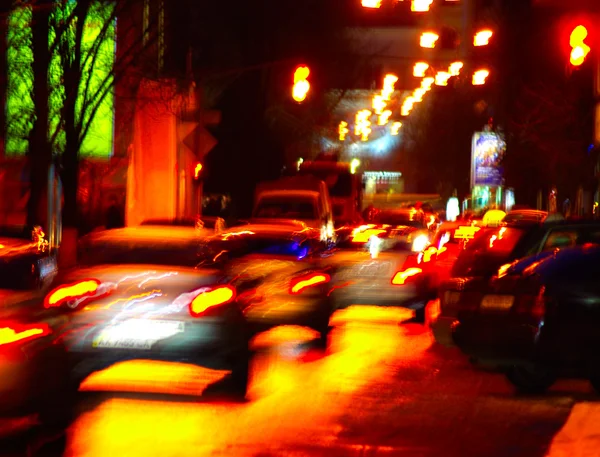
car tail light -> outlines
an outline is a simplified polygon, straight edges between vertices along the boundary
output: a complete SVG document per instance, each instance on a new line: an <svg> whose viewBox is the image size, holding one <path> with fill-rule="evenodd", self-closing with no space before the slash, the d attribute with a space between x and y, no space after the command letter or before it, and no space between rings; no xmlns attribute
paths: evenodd
<svg viewBox="0 0 600 457"><path fill-rule="evenodd" d="M6 349L25 342L48 335L51 331L48 325L39 323L27 325L16 324L12 323L0 323L0 350Z"/></svg>
<svg viewBox="0 0 600 457"><path fill-rule="evenodd" d="M99 290L101 285L100 281L93 279L88 279L60 286L49 293L46 297L44 304L44 308L58 307L66 303L73 301L81 301L86 298L96 296Z"/></svg>
<svg viewBox="0 0 600 457"><path fill-rule="evenodd" d="M293 295L297 295L301 293L308 288L327 283L331 280L330 275L323 273L312 273L300 277L293 280L290 286L289 292Z"/></svg>
<svg viewBox="0 0 600 457"><path fill-rule="evenodd" d="M531 316L535 319L540 320L544 318L546 311L545 286L541 286L539 289L537 294L529 294L519 295L515 304L514 308L517 313Z"/></svg>
<svg viewBox="0 0 600 457"><path fill-rule="evenodd" d="M197 295L195 297L191 302L189 306L190 313L194 317L199 317L206 313L209 309L230 303L236 299L236 289L232 286L228 285L219 286L205 289Z"/></svg>
<svg viewBox="0 0 600 457"><path fill-rule="evenodd" d="M404 285L413 278L423 272L421 268L412 267L398 272L393 276L392 281L391 280L392 285Z"/></svg>

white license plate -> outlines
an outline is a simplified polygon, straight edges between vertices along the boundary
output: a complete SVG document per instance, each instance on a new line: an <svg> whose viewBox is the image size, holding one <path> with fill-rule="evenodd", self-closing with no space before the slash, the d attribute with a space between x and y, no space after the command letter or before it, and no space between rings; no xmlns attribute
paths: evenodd
<svg viewBox="0 0 600 457"><path fill-rule="evenodd" d="M116 324L102 330L98 336L93 340L93 347L98 348L113 348L143 350L150 350L154 344L158 341L168 338L184 331L185 326L184 322L176 321L166 321L139 319L131 319L120 323Z"/></svg>
<svg viewBox="0 0 600 457"><path fill-rule="evenodd" d="M380 277L385 276L391 274L391 264L388 262L374 262L370 263L361 264L357 265L352 268L352 275L356 277Z"/></svg>
<svg viewBox="0 0 600 457"><path fill-rule="evenodd" d="M481 304L481 308L484 309L503 310L507 310L511 308L514 302L514 296L506 295L486 295L482 300Z"/></svg>

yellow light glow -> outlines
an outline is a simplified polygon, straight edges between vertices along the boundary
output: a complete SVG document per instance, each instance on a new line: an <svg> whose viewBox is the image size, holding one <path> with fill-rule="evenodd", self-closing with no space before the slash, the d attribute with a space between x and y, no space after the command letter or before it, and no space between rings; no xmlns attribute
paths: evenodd
<svg viewBox="0 0 600 457"><path fill-rule="evenodd" d="M435 80L435 78L433 77L427 77L423 79L421 83L421 87L427 90L431 89L432 86Z"/></svg>
<svg viewBox="0 0 600 457"><path fill-rule="evenodd" d="M305 100L310 89L310 84L307 80L310 73L309 67L305 66L298 66L294 73L294 84L292 90L292 96L295 101L300 102Z"/></svg>
<svg viewBox="0 0 600 457"><path fill-rule="evenodd" d="M449 78L451 77L451 74L447 72L438 72L435 77L435 84L439 86L447 86Z"/></svg>
<svg viewBox="0 0 600 457"><path fill-rule="evenodd" d="M374 111L377 115L380 115L383 111L386 108L387 104L384 100L382 95L374 95L372 103L372 107Z"/></svg>
<svg viewBox="0 0 600 457"><path fill-rule="evenodd" d="M474 37L473 43L476 47L489 45L488 44L490 39L493 35L493 31L486 29L477 32Z"/></svg>
<svg viewBox="0 0 600 457"><path fill-rule="evenodd" d="M408 116L412 110L413 106L414 105L403 105L401 108L401 115L404 116Z"/></svg>
<svg viewBox="0 0 600 457"><path fill-rule="evenodd" d="M411 0L411 11L416 12L425 12L429 11L431 6L433 2L433 0Z"/></svg>
<svg viewBox="0 0 600 457"><path fill-rule="evenodd" d="M413 76L418 77L424 77L425 75L426 70L429 68L429 64L428 64L424 62L418 62L414 65L413 70Z"/></svg>
<svg viewBox="0 0 600 457"><path fill-rule="evenodd" d="M461 73L460 72L464 66L463 62L457 61L458 62L453 62L449 67L449 73L453 76L457 76Z"/></svg>
<svg viewBox="0 0 600 457"><path fill-rule="evenodd" d="M413 97L417 102L421 102L423 97L427 91L428 90L421 88L417 88L413 93Z"/></svg>
<svg viewBox="0 0 600 457"><path fill-rule="evenodd" d="M370 127L371 123L369 119L372 115L371 111L367 110L362 110L357 113L355 119L355 135L360 136L362 141L367 141L370 133L372 131Z"/></svg>
<svg viewBox="0 0 600 457"><path fill-rule="evenodd" d="M475 85L484 85L488 76L490 74L488 70L484 69L474 72L472 79L472 84Z"/></svg>
<svg viewBox="0 0 600 457"><path fill-rule="evenodd" d="M361 163L359 159L355 158L353 158L350 164L351 172L351 174L355 174Z"/></svg>
<svg viewBox="0 0 600 457"><path fill-rule="evenodd" d="M387 124L392 113L392 111L388 110L384 110L379 116L378 121L378 125L382 126Z"/></svg>
<svg viewBox="0 0 600 457"><path fill-rule="evenodd" d="M386 74L384 78L383 84L383 88L381 94L383 101L389 101L392 95L395 90L395 84L398 80L397 76L393 74Z"/></svg>
<svg viewBox="0 0 600 457"><path fill-rule="evenodd" d="M439 38L439 35L433 32L425 32L421 35L420 40L420 46L424 48L434 48L436 43Z"/></svg>
<svg viewBox="0 0 600 457"><path fill-rule="evenodd" d="M348 123L344 121L341 121L338 128L339 138L340 141L344 141L346 137L346 136L349 132L348 125Z"/></svg>
<svg viewBox="0 0 600 457"><path fill-rule="evenodd" d="M382 0L362 0L361 4L362 4L363 7L368 8L376 9L381 7Z"/></svg>
<svg viewBox="0 0 600 457"><path fill-rule="evenodd" d="M402 123L400 122L394 122L391 126L391 135L393 135L395 136L399 134L399 131L402 126Z"/></svg>
<svg viewBox="0 0 600 457"><path fill-rule="evenodd" d="M588 33L587 29L583 26L579 24L572 32L570 36L570 45L572 48L570 55L570 63L574 66L578 66L582 65L591 49L584 41L587 37Z"/></svg>
<svg viewBox="0 0 600 457"><path fill-rule="evenodd" d="M194 176L197 180L198 179L202 170L203 166L201 163L197 163L194 170Z"/></svg>

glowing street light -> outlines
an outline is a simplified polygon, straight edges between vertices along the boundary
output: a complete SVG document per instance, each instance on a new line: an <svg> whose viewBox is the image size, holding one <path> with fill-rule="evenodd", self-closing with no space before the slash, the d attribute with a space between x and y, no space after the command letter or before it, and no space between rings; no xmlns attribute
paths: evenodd
<svg viewBox="0 0 600 457"><path fill-rule="evenodd" d="M195 166L194 171L194 177L197 181L199 179L203 166L202 164L198 162Z"/></svg>
<svg viewBox="0 0 600 457"><path fill-rule="evenodd" d="M436 43L439 38L439 35L433 32L424 32L420 37L420 46L424 48L434 48Z"/></svg>
<svg viewBox="0 0 600 457"><path fill-rule="evenodd" d="M427 90L430 90L432 86L435 81L435 78L433 77L425 77L421 82L421 87Z"/></svg>
<svg viewBox="0 0 600 457"><path fill-rule="evenodd" d="M361 5L365 8L377 9L381 7L382 0L362 0Z"/></svg>
<svg viewBox="0 0 600 457"><path fill-rule="evenodd" d="M485 29L487 30L482 30L478 32L475 34L473 42L475 47L485 46L489 44L489 39L493 36L493 32L491 30Z"/></svg>
<svg viewBox="0 0 600 457"><path fill-rule="evenodd" d="M418 77L424 77L425 75L426 70L429 68L429 64L428 64L424 62L418 62L414 65L413 70L413 76Z"/></svg>
<svg viewBox="0 0 600 457"><path fill-rule="evenodd" d="M346 137L346 136L349 132L348 125L348 123L344 121L341 121L338 128L339 138L340 141L344 141Z"/></svg>
<svg viewBox="0 0 600 457"><path fill-rule="evenodd" d="M382 95L374 95L372 103L372 107L374 111L377 115L380 115L383 111L386 108L387 104L384 100Z"/></svg>
<svg viewBox="0 0 600 457"><path fill-rule="evenodd" d="M304 159L301 157L297 160L296 165L298 171L299 171L303 162L304 162Z"/></svg>
<svg viewBox="0 0 600 457"><path fill-rule="evenodd" d="M395 84L398 80L397 76L393 74L386 74L384 78L383 85L382 93L381 94L384 101L389 101L391 96L395 90Z"/></svg>
<svg viewBox="0 0 600 457"><path fill-rule="evenodd" d="M368 120L372 114L371 111L365 109L357 112L355 119L355 135L360 136L362 141L367 141L370 133L372 131L370 127L372 123Z"/></svg>
<svg viewBox="0 0 600 457"><path fill-rule="evenodd" d="M404 116L408 116L412 110L413 106L414 105L403 105L401 108L401 115Z"/></svg>
<svg viewBox="0 0 600 457"><path fill-rule="evenodd" d="M485 69L484 69L474 72L472 79L472 84L475 85L484 85L488 76L489 76L490 72Z"/></svg>
<svg viewBox="0 0 600 457"><path fill-rule="evenodd" d="M457 61L458 62L453 62L449 67L449 72L451 76L459 76L460 72L464 65L463 62Z"/></svg>
<svg viewBox="0 0 600 457"><path fill-rule="evenodd" d="M451 75L450 73L441 71L436 74L435 79L435 84L439 86L447 86L448 84L448 80L450 79Z"/></svg>
<svg viewBox="0 0 600 457"><path fill-rule="evenodd" d="M417 102L421 102L423 98L422 97L426 94L427 90L428 89L421 88L417 88L413 93L413 97Z"/></svg>
<svg viewBox="0 0 600 457"><path fill-rule="evenodd" d="M433 0L411 0L411 11L416 12L425 12L429 11L431 4L432 6Z"/></svg>
<svg viewBox="0 0 600 457"><path fill-rule="evenodd" d="M392 115L392 111L390 110L385 110L379 115L378 120L378 125L383 126L387 124L391 115Z"/></svg>
<svg viewBox="0 0 600 457"><path fill-rule="evenodd" d="M399 131L402 126L402 123L400 122L394 122L391 126L391 135L395 136L399 134Z"/></svg>
<svg viewBox="0 0 600 457"><path fill-rule="evenodd" d="M357 158L353 158L350 163L351 174L355 174L361 163L359 159Z"/></svg>

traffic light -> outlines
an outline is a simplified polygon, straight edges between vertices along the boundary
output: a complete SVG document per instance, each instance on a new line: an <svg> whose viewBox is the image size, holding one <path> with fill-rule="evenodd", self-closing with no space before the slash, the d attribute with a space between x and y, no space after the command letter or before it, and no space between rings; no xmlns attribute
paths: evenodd
<svg viewBox="0 0 600 457"><path fill-rule="evenodd" d="M570 57L570 61L571 65L576 66L582 65L586 57L590 51L590 47L584 42L588 35L587 29L583 25L579 25L571 32L570 39L570 44L571 48Z"/></svg>
<svg viewBox="0 0 600 457"><path fill-rule="evenodd" d="M201 172L203 168L203 166L202 164L198 162L195 166L194 171L194 178L196 181L200 180L201 176Z"/></svg>
<svg viewBox="0 0 600 457"><path fill-rule="evenodd" d="M292 91L292 96L295 101L300 102L304 101L306 98L310 88L310 84L307 80L310 73L310 69L306 66L300 66L295 69L294 75L294 83Z"/></svg>

